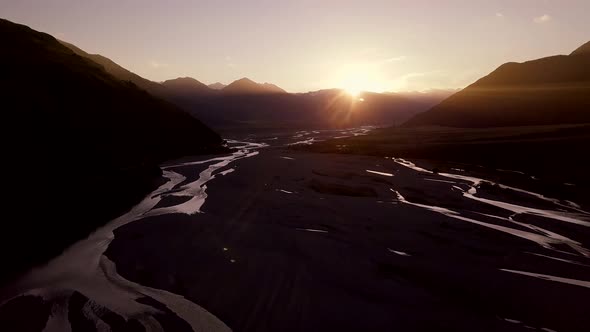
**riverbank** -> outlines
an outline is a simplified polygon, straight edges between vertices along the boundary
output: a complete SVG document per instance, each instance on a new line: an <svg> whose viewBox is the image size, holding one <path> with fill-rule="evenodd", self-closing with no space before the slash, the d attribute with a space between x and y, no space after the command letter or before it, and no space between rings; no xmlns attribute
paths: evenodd
<svg viewBox="0 0 590 332"><path fill-rule="evenodd" d="M5 186L11 190L8 199L3 202L9 210L16 214L17 218L4 222L2 228L2 239L0 246L0 257L4 263L0 277L0 285L4 285L35 266L41 264L58 255L69 246L89 235L92 231L125 212L162 184L162 172L157 164L163 160L146 160L141 163L123 163L124 167L96 161L92 162L81 160L77 163L64 164L47 162L48 159L40 158L46 162L32 163L14 163L8 167L19 171L6 178ZM195 149L194 153L223 153L229 150L219 145L207 148ZM180 152L173 151L167 156L178 157Z"/></svg>
<svg viewBox="0 0 590 332"><path fill-rule="evenodd" d="M414 128L390 128L376 129L368 135L358 136L318 142L310 146L299 147L309 151L328 153L352 154L402 158L420 160L431 169L450 172L454 169L462 169L495 180L502 180L518 186L524 186L533 191L566 198L579 202L590 209L590 201L587 194L590 190L590 174L587 169L590 164L590 157L585 148L590 145L590 125L562 125L560 126L537 126L478 129L434 127Z"/></svg>

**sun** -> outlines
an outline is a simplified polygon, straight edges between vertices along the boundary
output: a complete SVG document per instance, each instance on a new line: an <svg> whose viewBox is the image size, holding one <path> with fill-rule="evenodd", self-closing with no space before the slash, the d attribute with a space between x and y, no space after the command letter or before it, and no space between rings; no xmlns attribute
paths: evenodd
<svg viewBox="0 0 590 332"><path fill-rule="evenodd" d="M361 92L360 89L354 88L346 88L345 90L347 94L348 94L352 97L356 98L360 96Z"/></svg>
<svg viewBox="0 0 590 332"><path fill-rule="evenodd" d="M358 100L367 92L380 92L388 90L385 88L388 84L386 77L382 72L381 68L376 67L370 64L364 63L351 63L342 66L334 73L334 85L342 89L343 94L347 95L354 100Z"/></svg>

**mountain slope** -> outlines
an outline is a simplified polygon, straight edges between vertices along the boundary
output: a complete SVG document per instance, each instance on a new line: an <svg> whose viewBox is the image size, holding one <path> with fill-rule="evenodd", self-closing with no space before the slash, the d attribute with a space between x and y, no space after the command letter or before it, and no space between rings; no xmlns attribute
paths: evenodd
<svg viewBox="0 0 590 332"><path fill-rule="evenodd" d="M122 81L128 81L133 83L139 87L157 96L165 96L165 91L161 84L146 79L122 67L110 59L99 54L90 54L86 52L74 45L60 40L59 42L77 54L81 56L89 59L103 67L105 71Z"/></svg>
<svg viewBox="0 0 590 332"><path fill-rule="evenodd" d="M103 66L77 54L51 36L5 20L0 20L0 38L3 43L3 50L0 54L0 99L2 103L2 149L4 160L10 161L2 166L5 174L13 174L4 180L4 188L10 188L6 204L19 215L17 220L6 220L1 223L0 259L6 264L2 279L37 262L52 256L69 243L82 237L98 225L122 213L152 189L160 174L158 164L165 160L190 154L207 153L219 149L222 138L191 116L169 103L156 98L128 82L121 81L105 71Z"/></svg>
<svg viewBox="0 0 590 332"><path fill-rule="evenodd" d="M409 121L405 126L436 125L458 127L481 127L559 124L573 124L590 122L590 53L586 44L568 56L554 56L521 63L508 63L501 66L493 72L447 99L427 112L418 115Z"/></svg>
<svg viewBox="0 0 590 332"><path fill-rule="evenodd" d="M588 41L570 54L571 55L586 55L590 54L590 41Z"/></svg>

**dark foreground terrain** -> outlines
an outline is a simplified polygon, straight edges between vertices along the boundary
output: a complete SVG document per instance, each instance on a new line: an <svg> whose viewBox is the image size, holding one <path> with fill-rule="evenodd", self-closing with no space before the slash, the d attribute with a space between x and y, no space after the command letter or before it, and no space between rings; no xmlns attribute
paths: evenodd
<svg viewBox="0 0 590 332"><path fill-rule="evenodd" d="M162 166L166 183L132 209L44 266L40 266L18 282L0 289L0 330L64 331L118 330L123 331L165 330L170 331L393 331L439 330L450 331L585 331L590 324L587 307L590 290L590 219L588 205L550 195L544 196L530 189L542 180L508 170L480 169L475 177L463 167L432 173L433 163L415 161L417 165L395 156L364 156L344 154L320 154L286 148L285 143L304 142L316 137L337 137L363 133L352 131L345 133L303 132L281 137L251 138L270 145L230 142L237 150L231 155L184 159ZM503 178L520 183L519 188L502 185ZM577 183L566 183L563 188L577 187Z"/></svg>

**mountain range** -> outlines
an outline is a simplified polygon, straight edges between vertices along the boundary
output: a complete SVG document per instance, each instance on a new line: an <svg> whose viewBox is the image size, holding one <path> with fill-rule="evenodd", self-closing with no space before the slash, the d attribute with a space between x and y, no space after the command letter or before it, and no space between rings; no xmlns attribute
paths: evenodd
<svg viewBox="0 0 590 332"><path fill-rule="evenodd" d="M363 93L362 100L350 96L340 89L329 89L305 93L292 94L271 83L258 83L244 77L227 85L217 82L209 86L193 78L187 77L168 80L161 83L150 81L125 69L106 57L98 55L91 55L68 43L61 42L79 55L86 57L100 64L112 75L124 81L129 81L154 95L168 100L215 128L225 131L240 127L256 128L261 127L349 127L363 125L383 125L400 124L418 113L428 109L455 92L455 90L433 90L423 93Z"/></svg>
<svg viewBox="0 0 590 332"><path fill-rule="evenodd" d="M364 93L362 103L351 99L341 90L331 89L299 94L290 94L270 83L257 83L247 78L239 79L226 86L218 82L208 86L191 78L182 78L166 81L161 84L147 80L117 65L107 58L99 55L89 55L70 44L64 43L74 51L99 63L114 76L131 82L151 93L169 100L211 125L222 130L228 128L250 126L287 126L344 127L370 124L416 126L487 127L556 124L573 124L590 122L590 99L590 42L587 42L569 55L560 55L519 63L511 62L502 65L491 73L462 90L433 90L426 93L415 92L378 94Z"/></svg>

